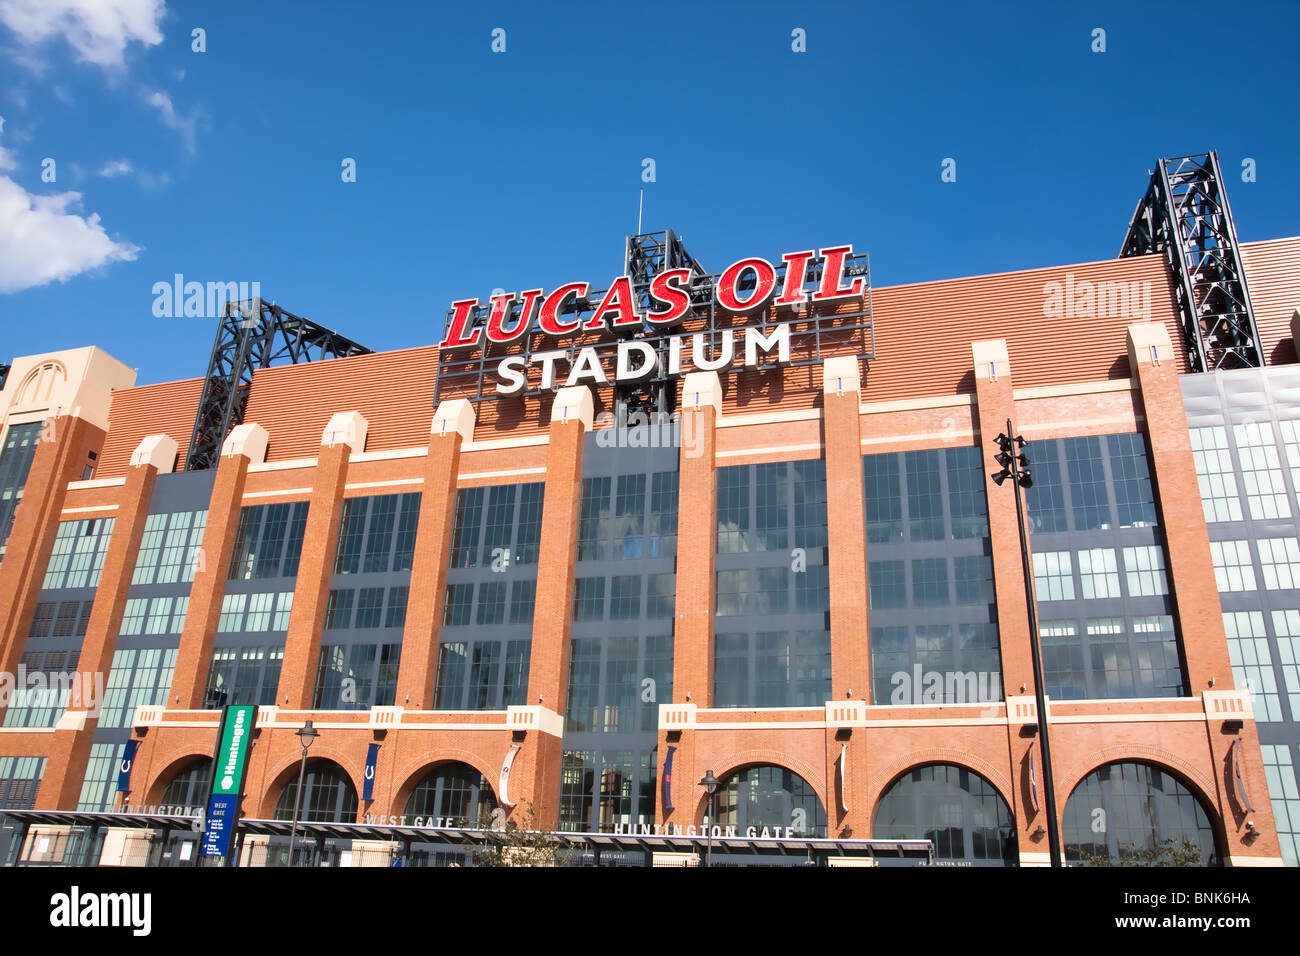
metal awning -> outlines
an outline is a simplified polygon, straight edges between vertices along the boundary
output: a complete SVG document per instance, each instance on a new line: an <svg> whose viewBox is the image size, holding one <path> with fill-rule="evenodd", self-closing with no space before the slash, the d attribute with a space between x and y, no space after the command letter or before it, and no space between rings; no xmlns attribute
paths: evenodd
<svg viewBox="0 0 1300 956"><path fill-rule="evenodd" d="M35 826L80 826L143 829L159 829L192 830L197 828L198 818L184 815L138 814L107 812L57 811L35 810L0 810L0 817Z"/></svg>
<svg viewBox="0 0 1300 956"><path fill-rule="evenodd" d="M933 860L933 846L930 840L891 840L832 838L772 838L733 836L713 836L713 853L758 856L829 856ZM499 845L502 831L466 828L424 827L354 823L298 822L297 831L305 839L363 840L468 847ZM705 834L554 832L521 831L521 835L544 836L557 847L578 850L703 853L710 839ZM110 827L144 829L198 830L199 818L179 815L68 811L6 810L1 815L29 825ZM290 820L242 819L237 825L243 834L289 837L293 826Z"/></svg>
<svg viewBox="0 0 1300 956"><path fill-rule="evenodd" d="M713 836L712 843L714 853L752 855L807 855L887 857L932 861L933 848L930 840L892 840L813 838L794 838L782 839L734 836ZM439 844L451 846L488 846L500 842L500 831L464 828L424 827L390 825L299 822L299 834L336 839L368 840ZM557 846L569 849L674 852L702 852L710 840L705 834L551 832L544 835ZM242 831L251 834L289 836L292 826L291 821L246 819L239 824Z"/></svg>

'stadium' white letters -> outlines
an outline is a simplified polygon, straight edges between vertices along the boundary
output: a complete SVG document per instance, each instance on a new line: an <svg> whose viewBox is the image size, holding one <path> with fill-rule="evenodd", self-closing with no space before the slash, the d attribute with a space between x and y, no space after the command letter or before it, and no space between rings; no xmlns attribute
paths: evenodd
<svg viewBox="0 0 1300 956"><path fill-rule="evenodd" d="M501 380L495 387L499 395L517 395L527 387L529 365L539 364L541 369L540 388L553 389L561 381L564 385L622 383L642 381L661 371L660 357L648 342L632 340L619 343L610 370L605 367L606 360L595 347L582 347L571 360L567 351L559 350L536 353L530 359L520 355L505 356L498 364L497 373ZM761 357L776 352L776 362L783 363L790 361L791 329L788 324L779 324L767 334L759 327L722 330L714 342L703 333L668 338L667 375L677 376L693 369L705 371L722 370L734 365L739 355L734 338L737 332L743 332L743 364L749 368L759 365ZM569 362L567 374L560 375L557 362Z"/></svg>

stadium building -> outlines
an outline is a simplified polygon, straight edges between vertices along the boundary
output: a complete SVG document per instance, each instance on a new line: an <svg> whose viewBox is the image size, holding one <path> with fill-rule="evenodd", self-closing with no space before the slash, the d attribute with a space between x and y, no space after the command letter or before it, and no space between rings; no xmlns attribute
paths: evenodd
<svg viewBox="0 0 1300 956"><path fill-rule="evenodd" d="M296 813L303 860L322 865L465 863L503 823L556 834L571 859L607 863L742 863L1046 865L1054 829L1069 863L1183 846L1203 865L1295 865L1300 819L1294 765L1300 757L1300 381L1300 237L1238 243L1214 154L1160 161L1117 259L873 289L865 256L845 244L744 260L711 275L670 231L627 238L625 275L453 303L441 344L380 353L256 299L226 310L205 377L143 387L110 353L91 347L14 359L0 397L0 704L0 862L194 865L214 781L222 717L251 705L234 863L282 864ZM1004 480L998 435L1023 436L1032 487ZM308 720L318 733L305 752L298 732Z"/></svg>

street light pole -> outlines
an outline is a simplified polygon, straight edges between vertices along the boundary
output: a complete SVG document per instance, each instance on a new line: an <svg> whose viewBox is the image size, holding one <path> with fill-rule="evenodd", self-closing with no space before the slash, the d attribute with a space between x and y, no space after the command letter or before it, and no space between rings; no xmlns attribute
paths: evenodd
<svg viewBox="0 0 1300 956"><path fill-rule="evenodd" d="M1032 474L1028 467L1029 462L1023 451L1026 443L1022 436L1014 435L1011 420L1006 420L1006 432L994 439L1001 451L995 459L1003 470L991 476L1000 487L1007 478L1012 478L1016 504L1017 524L1027 607L1037 718L1037 732L1042 752L1044 783L1044 801L1047 818L1047 834L1051 867L1062 866L1060 839L1057 815L1039 635L1036 617L1036 607L1021 488L1032 487Z"/></svg>
<svg viewBox="0 0 1300 956"><path fill-rule="evenodd" d="M704 778L698 783L705 787L708 799L708 824L706 832L706 868L711 868L711 832L713 827L715 810L714 809L715 795L719 782L710 769L708 769Z"/></svg>
<svg viewBox="0 0 1300 956"><path fill-rule="evenodd" d="M296 733L302 745L300 771L295 796L295 802L290 837L288 866L294 866L294 854L305 773L305 766L309 748L319 733L313 726L311 720L307 720L304 725Z"/></svg>

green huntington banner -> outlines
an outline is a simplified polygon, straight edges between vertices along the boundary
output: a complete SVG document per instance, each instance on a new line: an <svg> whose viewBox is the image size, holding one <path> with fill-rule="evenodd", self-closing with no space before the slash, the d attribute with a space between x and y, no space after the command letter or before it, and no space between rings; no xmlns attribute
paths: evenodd
<svg viewBox="0 0 1300 956"><path fill-rule="evenodd" d="M213 780L212 795L239 795L243 783L245 766L251 744L257 709L255 705L229 706L225 717Z"/></svg>

